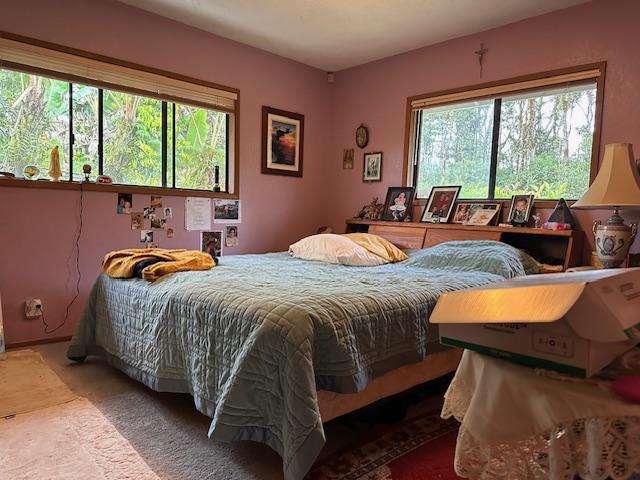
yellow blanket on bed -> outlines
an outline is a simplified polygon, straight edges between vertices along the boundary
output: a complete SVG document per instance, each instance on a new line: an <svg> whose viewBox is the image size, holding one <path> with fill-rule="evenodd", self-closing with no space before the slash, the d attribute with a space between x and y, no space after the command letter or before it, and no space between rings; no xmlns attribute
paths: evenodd
<svg viewBox="0 0 640 480"><path fill-rule="evenodd" d="M387 240L377 235L366 233L351 233L342 235L350 239L370 252L380 257L389 262L398 262L408 259L408 257L404 252Z"/></svg>
<svg viewBox="0 0 640 480"><path fill-rule="evenodd" d="M162 261L145 267L142 272L143 278L151 282L166 274L183 271L200 270L207 270L217 265L217 261L212 258L208 253L181 249L172 250L160 249L125 249L108 253L103 260L103 271L112 278L133 278L136 264L144 260L157 259Z"/></svg>

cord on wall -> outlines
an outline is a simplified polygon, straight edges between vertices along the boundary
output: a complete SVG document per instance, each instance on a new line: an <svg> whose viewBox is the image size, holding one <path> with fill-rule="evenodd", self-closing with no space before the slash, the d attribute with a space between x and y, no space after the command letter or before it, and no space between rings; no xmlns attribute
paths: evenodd
<svg viewBox="0 0 640 480"><path fill-rule="evenodd" d="M79 296L81 279L80 260L80 242L83 226L84 191L83 188L84 184L80 183L80 197L79 220L79 228L75 240L76 262L76 268L77 276L75 294L71 301L67 304L64 319L59 325L52 329L47 324L43 310L41 311L45 334L53 333L58 330L64 325L66 324L72 306Z"/></svg>

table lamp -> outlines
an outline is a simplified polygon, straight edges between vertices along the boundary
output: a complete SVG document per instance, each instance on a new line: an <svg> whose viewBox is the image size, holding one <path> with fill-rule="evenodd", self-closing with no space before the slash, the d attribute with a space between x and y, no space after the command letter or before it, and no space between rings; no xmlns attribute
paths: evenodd
<svg viewBox="0 0 640 480"><path fill-rule="evenodd" d="M586 193L571 207L577 209L612 209L613 213L603 225L599 220L595 222L593 226L597 256L605 268L612 268L619 267L624 261L637 233L637 224L625 225L623 218L618 214L620 209L640 206L640 175L634 159L632 145L624 143L606 144L603 160L598 174Z"/></svg>

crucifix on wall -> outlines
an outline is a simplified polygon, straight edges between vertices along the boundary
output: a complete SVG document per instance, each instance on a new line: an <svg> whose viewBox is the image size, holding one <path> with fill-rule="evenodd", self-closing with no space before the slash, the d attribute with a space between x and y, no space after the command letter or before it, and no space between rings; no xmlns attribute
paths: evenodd
<svg viewBox="0 0 640 480"><path fill-rule="evenodd" d="M485 48L483 43L481 43L480 48L480 49L475 51L474 53L478 56L480 78L482 78L483 74L483 69L484 57L488 50L489 49Z"/></svg>

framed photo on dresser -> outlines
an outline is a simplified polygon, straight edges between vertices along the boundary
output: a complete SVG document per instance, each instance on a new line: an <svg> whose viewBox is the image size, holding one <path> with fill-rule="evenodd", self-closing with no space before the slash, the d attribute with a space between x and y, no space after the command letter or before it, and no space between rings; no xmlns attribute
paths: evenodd
<svg viewBox="0 0 640 480"><path fill-rule="evenodd" d="M457 201L455 207L451 223L459 224L482 225L495 225L498 223L502 206L501 202L485 202L463 201Z"/></svg>
<svg viewBox="0 0 640 480"><path fill-rule="evenodd" d="M462 186L433 186L429 198L421 219L422 222L433 223L447 223L451 215L457 198Z"/></svg>
<svg viewBox="0 0 640 480"><path fill-rule="evenodd" d="M526 226L529 221L534 202L534 195L513 195L512 198L508 218L508 222L516 226Z"/></svg>
<svg viewBox="0 0 640 480"><path fill-rule="evenodd" d="M381 219L387 221L405 221L406 219L411 217L411 209L415 190L414 187L389 187Z"/></svg>

